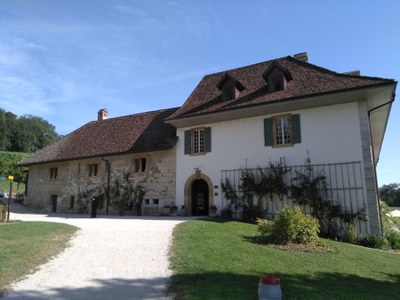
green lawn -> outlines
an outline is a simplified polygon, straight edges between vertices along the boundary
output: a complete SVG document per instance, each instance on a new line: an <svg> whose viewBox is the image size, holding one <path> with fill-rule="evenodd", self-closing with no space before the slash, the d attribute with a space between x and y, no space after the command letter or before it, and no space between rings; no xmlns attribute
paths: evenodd
<svg viewBox="0 0 400 300"><path fill-rule="evenodd" d="M12 187L12 192L15 193L17 192L24 193L25 189L25 184L22 183L18 185L16 182L13 182ZM6 180L7 181L0 181L0 190L3 191L7 192L7 194L9 194L10 188L10 181ZM18 186L18 191L17 189Z"/></svg>
<svg viewBox="0 0 400 300"><path fill-rule="evenodd" d="M262 245L254 243L254 237L259 235L255 225L233 222L216 222L204 220L199 220L180 224L175 228L171 251L171 263L174 273L168 290L179 299L257 299L258 280L261 275L273 274L281 279L281 286L284 299L397 299L400 294L400 254L381 251L327 240L323 240L330 250L322 252L293 252L281 250L274 246Z"/></svg>
<svg viewBox="0 0 400 300"><path fill-rule="evenodd" d="M66 224L43 222L12 222L8 223L0 223L0 294L5 291L8 284L24 275L31 273L36 268L64 249L72 235L76 232L77 228Z"/></svg>

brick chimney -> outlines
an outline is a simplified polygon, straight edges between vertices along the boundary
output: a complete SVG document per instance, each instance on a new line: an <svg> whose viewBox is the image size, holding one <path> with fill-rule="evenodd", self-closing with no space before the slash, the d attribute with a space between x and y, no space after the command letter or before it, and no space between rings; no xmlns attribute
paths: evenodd
<svg viewBox="0 0 400 300"><path fill-rule="evenodd" d="M360 70L356 70L354 71L345 72L342 74L345 74L355 76L360 76Z"/></svg>
<svg viewBox="0 0 400 300"><path fill-rule="evenodd" d="M294 58L301 61L308 62L308 57L307 52L304 52L300 53L293 55Z"/></svg>
<svg viewBox="0 0 400 300"><path fill-rule="evenodd" d="M107 109L103 108L105 109L100 109L98 112L98 121L105 120L108 118L108 113Z"/></svg>

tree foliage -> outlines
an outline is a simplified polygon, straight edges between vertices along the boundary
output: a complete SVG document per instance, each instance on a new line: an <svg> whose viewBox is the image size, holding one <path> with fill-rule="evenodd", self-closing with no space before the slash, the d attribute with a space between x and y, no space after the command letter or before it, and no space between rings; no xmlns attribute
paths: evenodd
<svg viewBox="0 0 400 300"><path fill-rule="evenodd" d="M55 130L55 127L42 118L36 116L26 115L19 117L12 113L0 108L0 151L23 152L29 153L34 152L46 146L57 139L59 137Z"/></svg>
<svg viewBox="0 0 400 300"><path fill-rule="evenodd" d="M392 184L384 185L379 188L379 192L381 200L385 202L388 206L396 207L400 207L400 184L396 183L390 183Z"/></svg>
<svg viewBox="0 0 400 300"><path fill-rule="evenodd" d="M14 181L20 183L24 182L25 178L25 173L27 168L17 166L16 164L28 155L25 153L6 152L0 151L0 177L6 177L10 175L14 176Z"/></svg>

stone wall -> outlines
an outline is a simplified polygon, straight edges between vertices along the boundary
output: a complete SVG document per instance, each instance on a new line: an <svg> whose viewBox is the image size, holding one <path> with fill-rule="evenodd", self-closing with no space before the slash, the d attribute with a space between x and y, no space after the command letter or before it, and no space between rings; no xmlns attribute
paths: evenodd
<svg viewBox="0 0 400 300"><path fill-rule="evenodd" d="M79 203L90 203L90 198L105 188L108 180L107 161L110 165L110 182L111 186L116 180L123 183L123 176L129 173L129 181L143 186L146 191L142 208L144 214L160 215L161 206L175 204L175 194L176 152L175 148L162 151L101 157L46 164L29 166L28 193L24 203L28 206L49 211L66 212L90 212L90 204L87 210L81 209L86 206ZM92 164L97 164L97 175L91 174L90 168ZM57 178L51 178L51 168L57 168ZM114 215L118 211L109 205L109 213ZM105 204L103 209L98 211L99 215L105 213Z"/></svg>

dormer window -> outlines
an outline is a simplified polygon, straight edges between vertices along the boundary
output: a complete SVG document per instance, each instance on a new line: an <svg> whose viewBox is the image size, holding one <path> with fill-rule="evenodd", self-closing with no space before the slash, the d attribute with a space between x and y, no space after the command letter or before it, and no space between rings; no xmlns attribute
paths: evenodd
<svg viewBox="0 0 400 300"><path fill-rule="evenodd" d="M270 92L275 92L285 90L289 81L293 79L289 71L278 63L274 62L275 63L272 63L270 67L264 72L263 77L267 83L269 93Z"/></svg>
<svg viewBox="0 0 400 300"><path fill-rule="evenodd" d="M240 94L240 92L244 90L245 88L240 82L227 73L226 73L216 86L221 90L222 94L222 97L223 101L231 100L239 98Z"/></svg>

